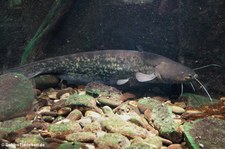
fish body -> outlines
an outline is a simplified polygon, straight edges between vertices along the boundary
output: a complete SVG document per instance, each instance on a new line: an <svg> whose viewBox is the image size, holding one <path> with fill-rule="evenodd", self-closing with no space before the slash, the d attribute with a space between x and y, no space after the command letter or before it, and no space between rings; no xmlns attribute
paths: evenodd
<svg viewBox="0 0 225 149"><path fill-rule="evenodd" d="M82 52L69 55L50 58L27 64L20 67L14 68L7 71L12 72L18 72L23 74L29 78L33 78L40 75L47 74L53 74L71 83L86 83L94 81L98 81L106 84L113 85L121 85L134 82L143 82L166 83L183 83L187 81L190 81L197 76L194 71L187 67L170 59L163 56L152 53L127 50L101 50L103 51L98 51Z"/></svg>

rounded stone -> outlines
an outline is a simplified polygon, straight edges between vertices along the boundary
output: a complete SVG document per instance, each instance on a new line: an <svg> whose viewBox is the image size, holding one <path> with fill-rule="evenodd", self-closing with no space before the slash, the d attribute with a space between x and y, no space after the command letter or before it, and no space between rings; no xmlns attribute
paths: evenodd
<svg viewBox="0 0 225 149"><path fill-rule="evenodd" d="M8 73L6 74L0 75L0 113L1 113L0 117L0 121L2 121L16 117L22 116L27 114L31 110L33 101L34 99L34 92L33 87L31 83L28 78L21 74L15 73Z"/></svg>
<svg viewBox="0 0 225 149"><path fill-rule="evenodd" d="M183 149L183 147L179 144L172 144L168 146L168 149Z"/></svg>
<svg viewBox="0 0 225 149"><path fill-rule="evenodd" d="M177 106L170 106L172 110L172 112L177 114L181 114L185 112L185 109L181 107Z"/></svg>

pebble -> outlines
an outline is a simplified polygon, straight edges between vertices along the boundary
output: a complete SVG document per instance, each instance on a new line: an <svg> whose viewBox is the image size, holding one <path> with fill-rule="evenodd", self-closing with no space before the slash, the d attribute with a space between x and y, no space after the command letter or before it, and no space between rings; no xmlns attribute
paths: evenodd
<svg viewBox="0 0 225 149"><path fill-rule="evenodd" d="M37 97L44 100L48 100L49 98L49 97L46 92L43 92Z"/></svg>
<svg viewBox="0 0 225 149"><path fill-rule="evenodd" d="M181 107L185 109L187 106L185 102L175 102L174 105L177 106Z"/></svg>
<svg viewBox="0 0 225 149"><path fill-rule="evenodd" d="M183 123L182 119L174 119L175 122L179 125L181 125Z"/></svg>
<svg viewBox="0 0 225 149"><path fill-rule="evenodd" d="M114 149L125 148L130 146L130 142L127 137L124 136L120 134L116 133L108 133L103 136L99 137L98 138L94 140L95 145L96 143L97 148L102 149L108 149L112 148Z"/></svg>
<svg viewBox="0 0 225 149"><path fill-rule="evenodd" d="M86 149L95 149L95 146L91 144L86 144L84 145L88 148Z"/></svg>
<svg viewBox="0 0 225 149"><path fill-rule="evenodd" d="M56 99L52 102L57 103L55 102L60 102L60 100L58 99Z"/></svg>
<svg viewBox="0 0 225 149"><path fill-rule="evenodd" d="M58 123L59 122L69 120L64 118L66 117L61 116L57 116L52 123Z"/></svg>
<svg viewBox="0 0 225 149"><path fill-rule="evenodd" d="M99 122L93 122L91 123L86 125L83 129L85 132L91 132L96 133L102 130L101 125Z"/></svg>
<svg viewBox="0 0 225 149"><path fill-rule="evenodd" d="M108 106L105 106L102 108L104 113L105 114L109 115L114 114L113 110Z"/></svg>
<svg viewBox="0 0 225 149"><path fill-rule="evenodd" d="M48 96L50 99L57 99L57 92L55 91L51 92L50 92Z"/></svg>
<svg viewBox="0 0 225 149"><path fill-rule="evenodd" d="M97 138L104 136L107 132L103 131L102 131L98 131L96 132Z"/></svg>
<svg viewBox="0 0 225 149"><path fill-rule="evenodd" d="M185 109L181 108L183 107L175 106L170 106L170 108L171 108L173 113L177 114L181 114L185 112Z"/></svg>
<svg viewBox="0 0 225 149"><path fill-rule="evenodd" d="M67 123L71 121L70 119L63 119L59 121L54 124L58 124Z"/></svg>
<svg viewBox="0 0 225 149"><path fill-rule="evenodd" d="M91 118L89 117L82 117L81 119L77 121L82 127L84 127L92 122Z"/></svg>
<svg viewBox="0 0 225 149"><path fill-rule="evenodd" d="M51 116L43 116L43 120L46 122L50 122L49 123L53 122L53 121L55 118Z"/></svg>
<svg viewBox="0 0 225 149"><path fill-rule="evenodd" d="M143 139L139 137L134 138L131 142L132 146L131 144L130 148L150 148L157 149L161 149L162 145L162 141L160 137L156 136L152 136L150 137L145 138L147 139Z"/></svg>
<svg viewBox="0 0 225 149"><path fill-rule="evenodd" d="M57 91L57 95L56 95L58 99L62 99L63 97L61 96L67 96L75 93L77 91L72 88L70 87L67 88L66 88L62 90Z"/></svg>
<svg viewBox="0 0 225 149"><path fill-rule="evenodd" d="M143 128L134 124L123 120L115 115L116 116L112 116L105 120L101 122L101 126L102 126L104 130L106 130L110 132L119 133L130 138L140 137L145 138L147 137L152 133Z"/></svg>
<svg viewBox="0 0 225 149"><path fill-rule="evenodd" d="M86 95L86 92L82 90L83 91L78 91L78 94L81 95Z"/></svg>
<svg viewBox="0 0 225 149"><path fill-rule="evenodd" d="M71 108L69 107L61 107L63 108L59 109L57 113L59 114L57 115L62 115L63 116L67 115L71 112Z"/></svg>
<svg viewBox="0 0 225 149"><path fill-rule="evenodd" d="M36 96L40 96L41 94L41 90L35 88L34 90L36 94Z"/></svg>
<svg viewBox="0 0 225 149"><path fill-rule="evenodd" d="M15 142L17 144L25 145L28 144L37 144L42 145L42 147L46 146L47 144L44 139L44 137L43 139L40 135L30 134L25 134L21 136L16 139Z"/></svg>
<svg viewBox="0 0 225 149"><path fill-rule="evenodd" d="M77 142L92 142L96 139L96 135L94 133L88 132L75 132L77 133L72 133L66 136L66 140L68 141Z"/></svg>
<svg viewBox="0 0 225 149"><path fill-rule="evenodd" d="M92 111L86 111L85 113L85 117L88 117L92 119L90 120L96 121L102 119L101 113L100 115L99 113Z"/></svg>
<svg viewBox="0 0 225 149"><path fill-rule="evenodd" d="M128 104L134 107L137 107L137 101L129 101Z"/></svg>
<svg viewBox="0 0 225 149"><path fill-rule="evenodd" d="M168 146L169 145L173 144L173 142L167 139L163 138L161 138L161 139L163 143L164 144Z"/></svg>
<svg viewBox="0 0 225 149"><path fill-rule="evenodd" d="M70 93L66 93L60 96L60 98L61 100L66 99L70 96Z"/></svg>
<svg viewBox="0 0 225 149"><path fill-rule="evenodd" d="M183 149L183 147L179 144L173 144L169 145L167 149Z"/></svg>
<svg viewBox="0 0 225 149"><path fill-rule="evenodd" d="M43 104L37 103L37 108L35 123L45 124L45 127L37 127L29 134L40 134L44 139L44 143L48 142L47 145L57 147L61 144L65 147L71 146L72 147L83 147L92 149L99 148L125 148L129 149L134 148L155 148L182 149L183 144L172 144L175 143L179 143L167 136L160 133L157 125L162 123L156 123L158 116L155 115L156 111L160 111L162 107L169 106L169 111L171 115L172 122L176 123L177 128L175 133L179 132L183 133L183 125L186 121L182 116L187 113L202 113L201 111L195 110L185 110L186 106L185 102L168 103L160 98L158 109L154 109L156 105L154 103L152 109L148 108L141 109L138 105L138 99L133 100L134 96L131 96L132 100L124 99L121 104L116 107L98 103L96 105L97 95L87 95L84 89L84 86L79 86L79 89L67 88L61 90L51 89L42 92L37 101L47 101ZM70 100L73 95L73 100L68 105L68 100ZM183 140L183 136L179 135L179 139ZM157 100L149 98L145 101L152 100ZM4 132L4 136L7 136L7 132ZM75 144L70 142L67 141L77 142ZM0 135L2 132L0 126ZM21 137L17 136L17 140ZM168 118L164 116L163 119ZM109 87L110 90L114 89ZM170 108L171 108L173 113L172 114ZM144 107L147 104L143 104ZM165 124L168 124L167 120ZM75 93L79 92L79 94Z"/></svg>
<svg viewBox="0 0 225 149"><path fill-rule="evenodd" d="M204 112L197 110L187 110L186 113L191 114L202 114Z"/></svg>
<svg viewBox="0 0 225 149"><path fill-rule="evenodd" d="M225 101L225 97L221 97L220 99L221 101Z"/></svg>
<svg viewBox="0 0 225 149"><path fill-rule="evenodd" d="M137 113L138 114L140 114L140 112L137 106L136 107L136 102L128 101L126 102L125 102L120 105L114 109L113 110L116 114L120 114L119 115L124 113L125 114L131 112L129 111L133 111Z"/></svg>
<svg viewBox="0 0 225 149"><path fill-rule="evenodd" d="M50 112L51 110L51 106L43 106L45 107L41 107L37 112L39 114L47 112Z"/></svg>
<svg viewBox="0 0 225 149"><path fill-rule="evenodd" d="M79 124L79 123L72 121L68 121L70 122L64 122L52 124L48 127L48 131L54 139L55 138L64 138L66 134L67 135L73 133L80 132L82 129L80 125Z"/></svg>
<svg viewBox="0 0 225 149"><path fill-rule="evenodd" d="M73 111L69 113L69 114L66 118L71 120L74 121L81 119L82 115L83 116L81 112L82 111L77 110L79 109L74 109Z"/></svg>
<svg viewBox="0 0 225 149"><path fill-rule="evenodd" d="M202 148L204 148L204 145L201 143L199 143L199 146Z"/></svg>

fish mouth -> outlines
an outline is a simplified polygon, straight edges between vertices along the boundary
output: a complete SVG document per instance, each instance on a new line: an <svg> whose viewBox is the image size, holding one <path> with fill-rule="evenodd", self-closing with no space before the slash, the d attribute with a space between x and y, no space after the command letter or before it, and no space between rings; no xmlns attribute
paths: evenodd
<svg viewBox="0 0 225 149"><path fill-rule="evenodd" d="M184 81L189 81L194 79L198 77L198 75L196 74L192 75L194 74L189 74L187 77L186 75L184 79L186 80Z"/></svg>

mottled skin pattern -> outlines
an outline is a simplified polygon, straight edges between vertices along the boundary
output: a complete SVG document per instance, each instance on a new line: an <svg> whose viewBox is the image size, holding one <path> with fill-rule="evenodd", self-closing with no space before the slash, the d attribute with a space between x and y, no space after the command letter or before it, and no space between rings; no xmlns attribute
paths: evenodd
<svg viewBox="0 0 225 149"><path fill-rule="evenodd" d="M75 82L87 83L93 81L99 81L111 85L115 85L117 80L121 79L125 79L129 78L131 80L128 82L136 81L135 77L135 73L140 72L146 74L150 74L155 73L157 77L153 82L172 83L182 83L186 81L191 81L196 74L190 69L180 64L165 57L156 54L145 52L132 51L126 50L104 50L102 51L98 51L84 52L63 56L51 58L39 61L32 63L16 68L9 70L11 72L20 72L26 76L32 78L38 75L45 74L55 74L64 79L68 81Z"/></svg>

